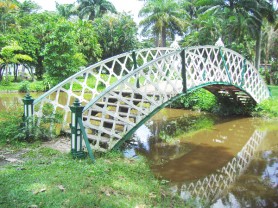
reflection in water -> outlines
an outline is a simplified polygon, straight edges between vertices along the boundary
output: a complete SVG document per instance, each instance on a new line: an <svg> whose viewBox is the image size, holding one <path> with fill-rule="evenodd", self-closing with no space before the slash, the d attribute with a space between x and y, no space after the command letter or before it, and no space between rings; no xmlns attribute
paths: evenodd
<svg viewBox="0 0 278 208"><path fill-rule="evenodd" d="M197 131L188 135L180 131L181 128L189 130L192 127L196 130L198 118L190 112L181 116L181 111L176 111L171 109L167 115L167 109L155 117L147 124L139 129L134 136L135 144L132 148L125 151L127 157L133 157L141 155L147 158L155 175L162 179L170 181L173 191L186 200L193 197L213 207L273 207L278 206L277 202L278 198L278 131L276 122L271 124L275 127L274 134L262 127L266 122L259 119L247 118L241 118L221 120L213 118L214 124L211 128ZM266 143L265 138L271 138L267 140L275 143L269 147L266 147L260 154L258 160L254 160L262 146ZM165 142L171 134L177 136L170 142ZM211 118L207 115L207 122L200 123L211 123ZM196 122L189 122L191 118ZM183 124L189 125L183 128ZM202 205L198 204L195 206L199 207ZM250 189L250 182L253 186ZM161 132L169 136L162 135Z"/></svg>
<svg viewBox="0 0 278 208"><path fill-rule="evenodd" d="M236 157L235 157L223 167L215 173L205 177L204 179L200 179L196 181L189 183L184 183L179 189L178 186L173 187L173 192L179 192L182 198L187 199L191 198L192 196L198 199L205 201L209 198L211 202L219 198L219 197L236 179L247 167L251 160L256 150L261 143L265 136L266 132L261 132L256 130L250 139L247 143L238 154Z"/></svg>

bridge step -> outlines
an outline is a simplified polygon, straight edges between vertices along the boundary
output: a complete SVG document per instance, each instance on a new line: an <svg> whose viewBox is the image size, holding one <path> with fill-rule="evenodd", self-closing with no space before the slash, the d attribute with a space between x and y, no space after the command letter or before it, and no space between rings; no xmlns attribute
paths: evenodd
<svg viewBox="0 0 278 208"><path fill-rule="evenodd" d="M108 150L110 138L105 137L101 137L94 135L88 135L88 138L90 142L94 145L96 145L97 141L99 141L99 145L101 149L102 148L105 150L103 150L104 152L107 148Z"/></svg>
<svg viewBox="0 0 278 208"><path fill-rule="evenodd" d="M118 112L117 115L123 118L130 118L135 119L136 117L136 115L131 113L122 112ZM97 114L101 114L102 112L102 110L95 110L97 109L91 111L91 116L96 116ZM114 117L109 115L109 118L113 118ZM87 121L87 116L83 116L84 119L85 117ZM112 110L111 112L113 112Z"/></svg>
<svg viewBox="0 0 278 208"><path fill-rule="evenodd" d="M148 103L150 102L139 98L124 97L123 101L127 101L133 103L135 105L139 104L141 102ZM108 100L106 101L110 103L115 103L119 101L121 102L122 101L115 97L110 96L112 97L105 97L104 101Z"/></svg>
<svg viewBox="0 0 278 208"><path fill-rule="evenodd" d="M211 86L208 86L204 88L211 92L217 96L217 95L228 96L230 99L243 104L247 103L249 99L250 100L251 99L250 96L236 88L235 86L228 86L219 85L215 85Z"/></svg>

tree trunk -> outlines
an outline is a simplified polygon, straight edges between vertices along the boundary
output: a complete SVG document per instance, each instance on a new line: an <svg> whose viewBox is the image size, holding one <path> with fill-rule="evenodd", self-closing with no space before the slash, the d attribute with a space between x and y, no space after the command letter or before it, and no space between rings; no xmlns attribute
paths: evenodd
<svg viewBox="0 0 278 208"><path fill-rule="evenodd" d="M162 35L161 33L162 39L162 47L166 47L166 29L163 25L162 30Z"/></svg>
<svg viewBox="0 0 278 208"><path fill-rule="evenodd" d="M255 68L258 69L259 69L261 56L261 42L262 36L261 25L260 27L257 35L256 44L256 51L255 64Z"/></svg>
<svg viewBox="0 0 278 208"><path fill-rule="evenodd" d="M42 56L38 56L38 60L37 61L35 74L39 80L41 80L44 72L44 68L43 63L44 57Z"/></svg>
<svg viewBox="0 0 278 208"><path fill-rule="evenodd" d="M0 68L0 82L2 81L3 73L3 69L5 68L1 67Z"/></svg>
<svg viewBox="0 0 278 208"><path fill-rule="evenodd" d="M274 81L273 76L274 73L270 71L269 73L269 77L270 85L274 85ZM271 69L270 68L270 70L271 70Z"/></svg>
<svg viewBox="0 0 278 208"><path fill-rule="evenodd" d="M157 32L155 40L155 46L158 47L159 47L159 34Z"/></svg>
<svg viewBox="0 0 278 208"><path fill-rule="evenodd" d="M18 75L18 64L14 64L14 81L17 81Z"/></svg>

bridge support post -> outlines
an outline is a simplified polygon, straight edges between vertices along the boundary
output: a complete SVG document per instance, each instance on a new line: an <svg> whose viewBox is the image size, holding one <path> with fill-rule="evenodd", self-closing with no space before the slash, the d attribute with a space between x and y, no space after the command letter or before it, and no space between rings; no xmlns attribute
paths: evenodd
<svg viewBox="0 0 278 208"><path fill-rule="evenodd" d="M186 93L187 92L187 88L186 75L185 60L185 50L184 48L181 52L182 68L181 72L183 87L183 93Z"/></svg>
<svg viewBox="0 0 278 208"><path fill-rule="evenodd" d="M31 130L32 128L33 122L32 122L34 110L33 105L34 100L30 95L28 92L25 97L22 99L24 104L24 116L23 121L24 119L24 124L26 128L27 131L26 136L28 139Z"/></svg>
<svg viewBox="0 0 278 208"><path fill-rule="evenodd" d="M241 74L241 85L240 83L241 87L245 84L244 81L244 76L246 72L246 57L243 62L243 68Z"/></svg>
<svg viewBox="0 0 278 208"><path fill-rule="evenodd" d="M79 117L80 118L82 119L82 112L84 108L78 99L76 99L73 104L73 106L70 106L71 112L71 125L70 123L71 131L71 153L74 159L75 158L85 158L86 154L83 150L82 145L82 134L80 126L78 122Z"/></svg>
<svg viewBox="0 0 278 208"><path fill-rule="evenodd" d="M134 70L137 69L138 66L137 65L136 54L134 50L132 53L132 57L134 65ZM139 88L140 88L140 84L139 79L140 78L136 77L136 87Z"/></svg>

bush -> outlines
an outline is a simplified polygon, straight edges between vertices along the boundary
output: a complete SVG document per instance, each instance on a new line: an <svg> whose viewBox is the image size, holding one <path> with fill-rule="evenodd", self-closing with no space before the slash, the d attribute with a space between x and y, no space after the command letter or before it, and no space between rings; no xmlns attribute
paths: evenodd
<svg viewBox="0 0 278 208"><path fill-rule="evenodd" d="M15 138L21 139L20 128L21 124L23 121L22 116L23 108L20 108L16 106L9 106L6 111L0 111L0 139L1 143L8 143L12 142Z"/></svg>
<svg viewBox="0 0 278 208"><path fill-rule="evenodd" d="M35 81L37 82L32 82L30 85L30 90L32 91L41 92L45 91L45 87L43 81Z"/></svg>
<svg viewBox="0 0 278 208"><path fill-rule="evenodd" d="M8 106L6 111L0 111L0 143L12 143L20 141L26 141L30 142L38 140L47 140L57 136L60 134L59 127L63 117L59 114L54 115L51 110L51 113L48 107L44 113L45 113L42 117L38 125L37 118L31 119L27 122L33 123L35 124L28 127L26 126L23 120L23 108L19 108L18 106Z"/></svg>
<svg viewBox="0 0 278 208"><path fill-rule="evenodd" d="M264 101L263 101L259 104L256 107L253 113L254 116L265 117L271 118L278 117L278 99L272 98L269 99Z"/></svg>
<svg viewBox="0 0 278 208"><path fill-rule="evenodd" d="M253 109L254 111L255 103L251 100L247 101L244 105L236 101L230 99L230 97L226 95L222 95L217 98L217 100L218 104L215 107L212 111L212 112L221 116L241 115L251 116Z"/></svg>
<svg viewBox="0 0 278 208"><path fill-rule="evenodd" d="M18 91L22 93L25 93L29 91L29 82L27 81L23 81L20 85L19 90Z"/></svg>
<svg viewBox="0 0 278 208"><path fill-rule="evenodd" d="M207 111L211 112L216 105L217 105L217 101L214 95L208 91L204 89L198 89L194 91L183 96L178 100L171 104L171 107L176 107L178 108L183 107L187 109L192 109L196 110Z"/></svg>
<svg viewBox="0 0 278 208"><path fill-rule="evenodd" d="M2 79L1 84L3 86L10 86L11 85L11 81L8 77L8 80L6 77Z"/></svg>

